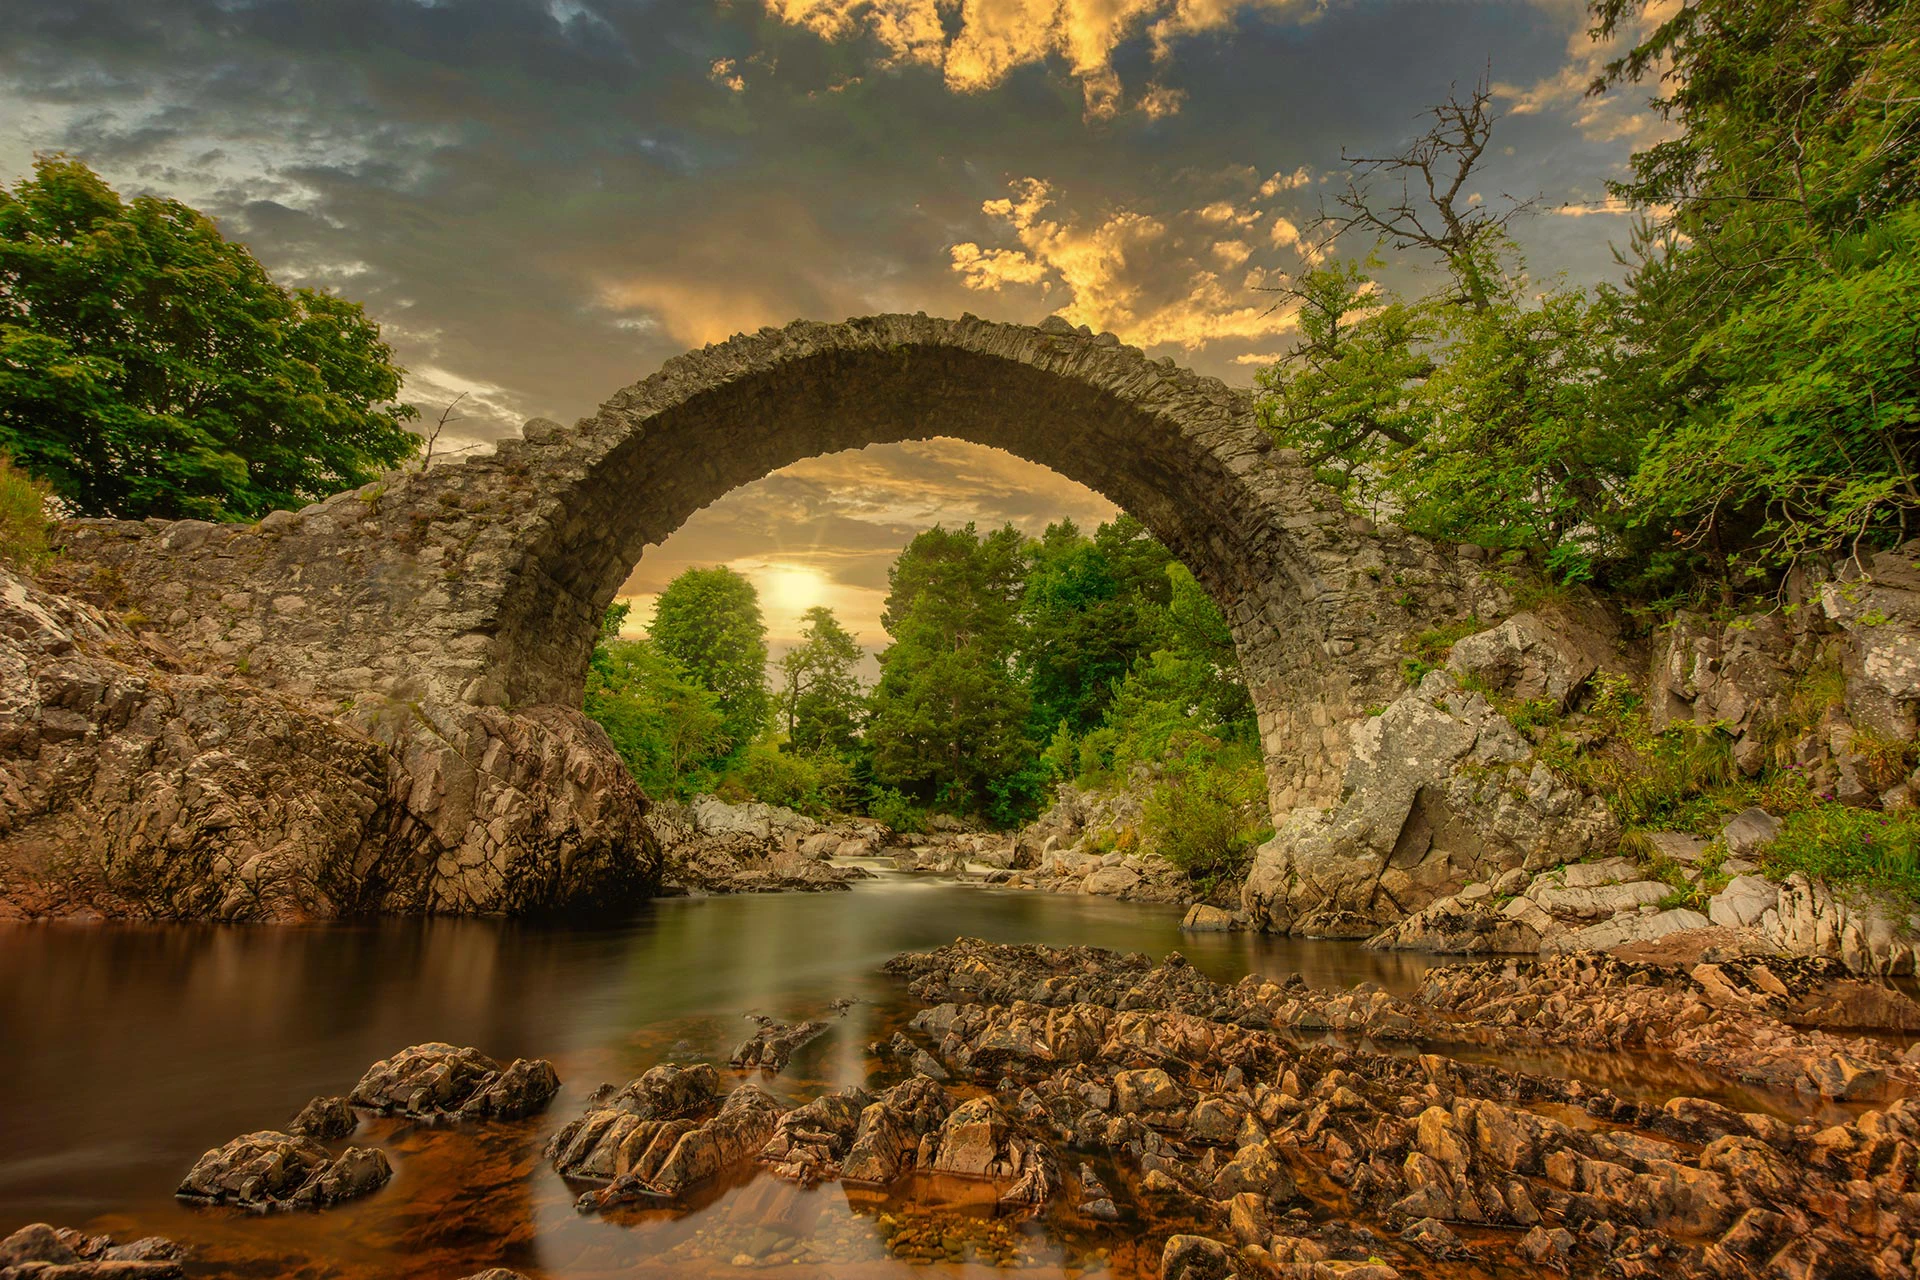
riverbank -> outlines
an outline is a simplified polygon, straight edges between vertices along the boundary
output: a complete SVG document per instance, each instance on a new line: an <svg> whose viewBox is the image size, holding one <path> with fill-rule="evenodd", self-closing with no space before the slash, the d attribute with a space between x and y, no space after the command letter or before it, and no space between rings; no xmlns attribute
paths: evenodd
<svg viewBox="0 0 1920 1280"><path fill-rule="evenodd" d="M1339 1274L1382 1263L1403 1276L1598 1274L1648 1265L1699 1276L1737 1245L1754 1273L1801 1258L1809 1275L1835 1274L1836 1213L1885 1247L1904 1247L1914 1228L1890 1182L1914 1165L1907 1116L1913 1057L1873 1028L1913 1025L1910 1001L1821 965L1650 967L1585 956L1425 968L1410 956L1243 934L1178 937L1178 909L1000 890L896 872L839 893L726 896L658 903L646 932L577 933L458 921L357 930L14 929L0 934L12 975L36 970L18 948L68 943L36 969L77 979L28 1008L24 980L0 988L27 1060L0 1067L13 1108L1 1117L0 1227L41 1219L125 1241L156 1234L188 1246L192 1275L467 1276L494 1264L552 1280L631 1274L879 1275L951 1259L1040 1275L1152 1276L1225 1259L1242 1274ZM314 1139L337 1162L358 1146L392 1169L384 1184L326 1210L260 1216L171 1200L202 1152L289 1123L314 1094L351 1098L351 1124ZM396 1065L355 1080L422 1036L484 1051L500 1074L537 1082L542 1058L559 1076L550 1101L536 1088L507 1108L446 1096L447 1119L425 1123ZM86 1067L119 1060L107 1041L130 1034L147 1046L140 1078ZM77 974L163 984L103 1007ZM968 928L1023 945L929 942ZM99 1163L117 1141L161 1156ZM446 1075L496 1098L484 1068ZM662 1086L692 1072L670 1106ZM791 1042L790 1062L756 1049Z"/></svg>

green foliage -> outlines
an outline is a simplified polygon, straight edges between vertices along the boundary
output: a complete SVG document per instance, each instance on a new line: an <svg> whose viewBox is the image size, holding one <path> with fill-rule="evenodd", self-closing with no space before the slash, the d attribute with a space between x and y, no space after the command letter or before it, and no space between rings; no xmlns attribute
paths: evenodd
<svg viewBox="0 0 1920 1280"><path fill-rule="evenodd" d="M895 561L883 619L893 643L880 656L882 675L874 691L869 732L876 778L950 812L974 815L995 807L994 785L1023 772L1035 754L1025 732L1031 700L1012 672L1017 638L1015 603L1020 596L1025 557L1021 537L1011 526L983 537L970 525L960 530L931 529L917 536Z"/></svg>
<svg viewBox="0 0 1920 1280"><path fill-rule="evenodd" d="M728 741L741 747L752 740L766 726L772 706L766 683L767 650L766 631L755 589L747 579L728 567L720 566L690 569L677 576L660 595L648 634L661 653L675 661L687 676L715 695Z"/></svg>
<svg viewBox="0 0 1920 1280"><path fill-rule="evenodd" d="M898 791L890 788L880 788L873 793L867 805L867 812L870 817L897 832L906 833L920 833L927 829L927 815L925 810L913 804Z"/></svg>
<svg viewBox="0 0 1920 1280"><path fill-rule="evenodd" d="M1724 818L1752 801L1732 761L1730 740L1716 728L1682 721L1661 732L1653 732L1644 705L1626 678L1600 673L1593 678L1594 690L1580 734L1560 733L1542 743L1539 754L1546 763L1586 791L1604 797L1624 829L1690 829L1704 835L1715 834Z"/></svg>
<svg viewBox="0 0 1920 1280"><path fill-rule="evenodd" d="M0 454L0 565L24 573L35 573L50 557L50 521L46 512L52 488L15 467L5 454Z"/></svg>
<svg viewBox="0 0 1920 1280"><path fill-rule="evenodd" d="M829 750L792 750L764 737L751 743L715 790L724 798L734 800L756 799L818 816L846 810L855 793L853 766L845 757Z"/></svg>
<svg viewBox="0 0 1920 1280"><path fill-rule="evenodd" d="M1409 685L1416 685L1431 671L1445 665L1456 642L1483 629L1483 625L1476 615L1458 622L1422 631L1403 639L1402 646L1407 655L1402 661L1402 674Z"/></svg>
<svg viewBox="0 0 1920 1280"><path fill-rule="evenodd" d="M243 245L227 242L208 218L177 202L144 196L126 202L81 162L58 155L38 158L33 176L0 193L0 446L80 514L240 519L308 502L360 484L415 454L421 441L404 426L416 411L395 401L402 376L376 326L357 304L317 291L276 285Z"/></svg>
<svg viewBox="0 0 1920 1280"><path fill-rule="evenodd" d="M583 706L586 714L605 729L635 780L650 796L689 795L699 774L725 755L732 745L716 695L689 677L681 666L650 641L618 639L616 619L612 624L615 635L605 637L595 649L589 666Z"/></svg>
<svg viewBox="0 0 1920 1280"><path fill-rule="evenodd" d="M1823 803L1786 816L1780 833L1762 852L1762 863L1768 874L1780 879L1794 872L1898 895L1910 903L1920 904L1920 816L1910 811L1894 814Z"/></svg>
<svg viewBox="0 0 1920 1280"><path fill-rule="evenodd" d="M865 697L855 671L863 655L856 638L842 627L830 608L815 605L804 613L802 642L783 657L780 664L783 680L780 701L790 743L799 750L853 751L865 712Z"/></svg>
<svg viewBox="0 0 1920 1280"><path fill-rule="evenodd" d="M1207 891L1223 879L1235 879L1243 875L1258 844L1272 834L1267 819L1266 775L1257 752L1196 743L1154 787L1144 807L1142 833L1147 847L1187 873Z"/></svg>

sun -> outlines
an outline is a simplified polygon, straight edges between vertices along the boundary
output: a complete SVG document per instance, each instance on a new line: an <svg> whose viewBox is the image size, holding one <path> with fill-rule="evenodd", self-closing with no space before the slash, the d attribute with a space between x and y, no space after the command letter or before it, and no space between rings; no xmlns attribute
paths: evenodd
<svg viewBox="0 0 1920 1280"><path fill-rule="evenodd" d="M825 575L818 570L807 566L782 563L773 563L764 567L759 574L761 588L769 604L780 611L798 615L816 605L825 603L830 594L830 584Z"/></svg>

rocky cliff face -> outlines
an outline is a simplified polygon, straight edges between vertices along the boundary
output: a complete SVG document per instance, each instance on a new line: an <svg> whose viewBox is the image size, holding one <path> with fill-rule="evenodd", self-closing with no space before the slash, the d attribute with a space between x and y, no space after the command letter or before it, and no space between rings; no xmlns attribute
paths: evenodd
<svg viewBox="0 0 1920 1280"><path fill-rule="evenodd" d="M658 876L658 855L644 819L645 804L602 732L576 710L475 708L454 718L409 714L356 715L197 671L100 609L0 571L0 915L303 920L392 911L497 914L621 908L647 895Z"/></svg>

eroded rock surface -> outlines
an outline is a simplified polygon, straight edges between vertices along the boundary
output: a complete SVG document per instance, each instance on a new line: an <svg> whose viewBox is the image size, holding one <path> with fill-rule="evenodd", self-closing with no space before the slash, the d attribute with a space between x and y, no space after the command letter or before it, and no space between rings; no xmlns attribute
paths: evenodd
<svg viewBox="0 0 1920 1280"><path fill-rule="evenodd" d="M172 1280L185 1274L181 1264L188 1251L172 1241L155 1235L118 1245L107 1235L93 1235L37 1222L23 1227L0 1240L0 1280Z"/></svg>
<svg viewBox="0 0 1920 1280"><path fill-rule="evenodd" d="M390 1162L378 1148L349 1147L337 1157L313 1139L276 1131L263 1131L240 1136L201 1156L174 1193L179 1199L258 1210L326 1208L370 1194L385 1185L392 1175Z"/></svg>
<svg viewBox="0 0 1920 1280"><path fill-rule="evenodd" d="M527 1116L545 1108L559 1088L559 1078L551 1063L540 1059L515 1059L505 1066L475 1049L434 1042L413 1046L370 1067L349 1096L352 1104L383 1113L399 1113L411 1116L511 1119Z"/></svg>

